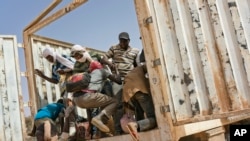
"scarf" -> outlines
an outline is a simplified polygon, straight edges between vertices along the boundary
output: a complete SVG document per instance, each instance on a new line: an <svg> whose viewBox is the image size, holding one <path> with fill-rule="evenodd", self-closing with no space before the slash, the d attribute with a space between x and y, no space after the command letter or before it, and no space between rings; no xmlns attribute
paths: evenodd
<svg viewBox="0 0 250 141"><path fill-rule="evenodd" d="M65 66L71 69L73 69L74 65L73 62L72 62L67 59L63 57L59 54L48 48L45 48L43 51L43 57L45 57L45 58L50 55L51 56L53 57L53 62L55 63L57 61L64 65Z"/></svg>
<svg viewBox="0 0 250 141"><path fill-rule="evenodd" d="M86 50L86 48L81 46L82 45L76 45L78 44L74 45L71 49L71 53L76 52L82 53L83 57L82 55L82 58L81 58L76 61L83 63L87 61L88 60L90 62L92 62L92 59L90 55Z"/></svg>

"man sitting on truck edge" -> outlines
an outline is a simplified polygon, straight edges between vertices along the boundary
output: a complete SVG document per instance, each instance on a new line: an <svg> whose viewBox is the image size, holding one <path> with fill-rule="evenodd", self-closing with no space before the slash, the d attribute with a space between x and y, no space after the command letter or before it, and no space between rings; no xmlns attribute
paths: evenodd
<svg viewBox="0 0 250 141"><path fill-rule="evenodd" d="M128 130L132 137L136 140L140 139L139 138L137 131L145 131L153 128L156 127L156 124L154 107L150 90L150 86L148 78L147 69L145 62L145 58L141 57L140 62L144 62L137 65L139 66L137 67L128 73L125 77L124 81L123 94L123 98L124 102L129 102L130 100L133 104L136 112L135 111L136 117L137 122L129 122L127 125ZM145 56L144 55L144 51L142 51L141 56ZM144 115L145 112L146 118Z"/></svg>

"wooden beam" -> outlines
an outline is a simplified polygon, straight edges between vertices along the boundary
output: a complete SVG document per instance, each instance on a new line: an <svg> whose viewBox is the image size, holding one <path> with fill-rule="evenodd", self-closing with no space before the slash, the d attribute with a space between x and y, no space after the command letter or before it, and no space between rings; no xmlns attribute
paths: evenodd
<svg viewBox="0 0 250 141"><path fill-rule="evenodd" d="M241 110L228 112L228 113L215 114L202 116L195 117L183 120L180 120L176 122L174 122L174 125L177 126L187 124L198 122L200 122L208 120L220 119L229 117L229 118L234 116L236 115L240 115L248 113L250 114L250 110L249 108L247 109Z"/></svg>
<svg viewBox="0 0 250 141"><path fill-rule="evenodd" d="M60 3L63 1L61 0L54 0L53 3L50 4L40 15L27 26L25 27L24 31L28 30L30 28L39 22L50 12Z"/></svg>
<svg viewBox="0 0 250 141"><path fill-rule="evenodd" d="M181 125L182 126L175 126L175 130L179 132L175 132L177 140L178 139L182 137L198 133L209 130L226 125L240 121L245 119L250 118L250 113L243 113L245 114L237 115L230 117L218 119L212 120L208 120L200 122L193 123Z"/></svg>
<svg viewBox="0 0 250 141"><path fill-rule="evenodd" d="M154 0L134 0L140 32L142 37L142 41L146 58L147 68L149 74L150 86L152 96L154 104L157 123L160 133L157 139L160 140L171 141L175 140L173 126L170 113L168 112L164 112L159 108L170 104L169 103L168 94L170 90L167 80L166 75L164 75L165 68L162 64L156 65L154 60L160 60L160 62L164 62L161 54L162 50L161 44L158 39L158 35L159 35L157 27L155 22L150 21L156 21L156 17L151 15L151 9L154 4ZM161 0L156 0L159 1Z"/></svg>
<svg viewBox="0 0 250 141"><path fill-rule="evenodd" d="M24 49L26 65L26 71L28 83L28 87L30 103L31 103L30 108L31 112L31 116L34 117L34 116L37 111L37 105L40 105L40 101L39 103L36 93L34 70L33 64L32 53L30 37L25 31L23 34Z"/></svg>
<svg viewBox="0 0 250 141"><path fill-rule="evenodd" d="M208 141L226 141L225 138L225 129L222 125L221 127L218 127L214 129L212 129L208 131L206 131L206 135L208 139Z"/></svg>
<svg viewBox="0 0 250 141"><path fill-rule="evenodd" d="M89 0L77 0L79 1L74 1L63 8L59 10L50 16L36 24L37 25L33 26L27 30L27 34L29 35L34 33L47 25L58 19L64 15L70 12L78 7L84 3L85 3Z"/></svg>

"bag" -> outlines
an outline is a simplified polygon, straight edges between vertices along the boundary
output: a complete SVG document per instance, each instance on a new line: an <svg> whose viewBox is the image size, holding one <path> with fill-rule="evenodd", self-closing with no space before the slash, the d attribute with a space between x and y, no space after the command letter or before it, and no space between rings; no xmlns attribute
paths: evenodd
<svg viewBox="0 0 250 141"><path fill-rule="evenodd" d="M125 113L121 119L120 120L121 127L122 129L125 133L129 133L128 129L126 128L128 127L126 127L129 122L136 122L134 115L134 114L129 113Z"/></svg>
<svg viewBox="0 0 250 141"><path fill-rule="evenodd" d="M66 84L66 88L67 92L75 92L83 90L81 89L86 89L89 85L91 76L87 73L76 73L78 74L74 74Z"/></svg>

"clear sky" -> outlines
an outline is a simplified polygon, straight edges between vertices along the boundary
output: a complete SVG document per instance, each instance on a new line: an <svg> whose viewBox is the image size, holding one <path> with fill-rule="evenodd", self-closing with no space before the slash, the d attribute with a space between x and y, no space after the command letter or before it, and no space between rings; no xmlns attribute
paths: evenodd
<svg viewBox="0 0 250 141"><path fill-rule="evenodd" d="M71 43L76 44L80 44L89 47L104 51L106 51L113 45L118 43L118 33L125 31L130 34L130 45L137 48L141 49L142 45L139 38L140 36L138 24L136 16L135 8L133 0L90 0L81 6L41 29L35 34ZM48 6L54 1L52 0L2 0L0 6L0 15L1 19L0 30L0 35L16 35L18 43L22 43L22 32L25 27L30 23ZM28 101L27 92L26 79L22 78L22 91L24 95L24 101ZM25 71L25 65L23 59L23 50L19 48L20 56L19 54L20 61L20 65L21 71ZM57 6L57 7L54 11L59 9L63 7L67 4L73 0L63 0L63 2Z"/></svg>
<svg viewBox="0 0 250 141"><path fill-rule="evenodd" d="M113 44L116 44L118 41L118 37L117 37L120 32L125 31L129 33L131 37L131 45L135 47L141 48L141 43L139 39L140 36L136 16L134 4L134 0L90 0L84 4L47 26L43 28L39 31L36 34L72 43L75 43L98 49L105 51ZM17 36L18 42L22 42L22 32L25 26L26 26L38 16L53 0L4 0L0 6L1 23L0 30L0 34L9 34ZM63 2L59 5L57 9L64 6L73 0L63 0Z"/></svg>

